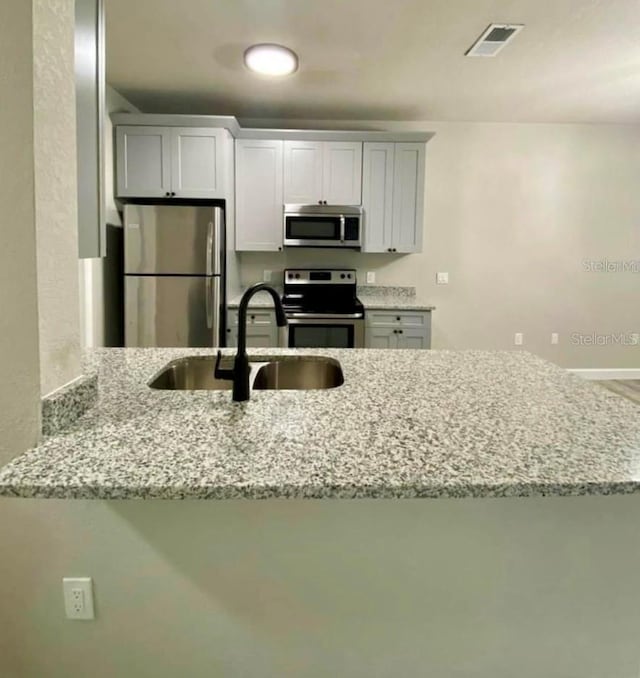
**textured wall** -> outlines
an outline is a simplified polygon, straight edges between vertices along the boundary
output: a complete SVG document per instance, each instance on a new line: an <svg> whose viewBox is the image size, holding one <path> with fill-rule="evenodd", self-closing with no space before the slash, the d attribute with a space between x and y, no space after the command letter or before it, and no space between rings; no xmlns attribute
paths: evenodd
<svg viewBox="0 0 640 678"><path fill-rule="evenodd" d="M525 499L298 501L130 501L0 500L0 542L8 555L0 559L0 674L10 678L405 678L637 678L640 655L639 520L640 496ZM65 575L94 577L97 617L94 622L68 622L62 612L61 580Z"/></svg>
<svg viewBox="0 0 640 678"><path fill-rule="evenodd" d="M465 124L424 122L408 124L379 123L378 127L409 128L436 131L436 135L427 145L426 193L423 253L409 256L317 251L241 254L243 283L261 278L263 270L311 264L356 266L362 282L367 270L376 271L378 284L416 285L420 294L437 306L433 324L433 348L514 349L514 332L525 333L525 348L568 368L640 368L640 346L571 344L572 333L610 335L640 332L640 192L637 185L640 174L640 126L572 125ZM637 273L586 273L584 261L605 259L637 261ZM450 272L449 286L435 286L436 271ZM331 123L295 121L288 126L331 127ZM550 333L560 332L560 345L551 346ZM268 121L276 127L283 121Z"/></svg>
<svg viewBox="0 0 640 678"><path fill-rule="evenodd" d="M40 350L41 361L41 394L45 395L80 375L80 350L78 294L75 105L74 64L74 0L33 0L33 25L34 47L33 51L35 170Z"/></svg>
<svg viewBox="0 0 640 678"><path fill-rule="evenodd" d="M0 109L0 249L0 349L2 376L0 383L0 464L33 445L37 439L39 414L39 376L35 239L33 152L31 24L31 3L24 0L1 0L0 5L0 87L2 91Z"/></svg>

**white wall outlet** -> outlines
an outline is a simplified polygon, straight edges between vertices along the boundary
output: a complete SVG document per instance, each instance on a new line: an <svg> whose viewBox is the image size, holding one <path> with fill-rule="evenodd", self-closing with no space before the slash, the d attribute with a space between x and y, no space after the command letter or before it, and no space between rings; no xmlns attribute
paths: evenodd
<svg viewBox="0 0 640 678"><path fill-rule="evenodd" d="M524 344L524 338L523 333L515 333L514 340L515 345L516 345L520 346Z"/></svg>
<svg viewBox="0 0 640 678"><path fill-rule="evenodd" d="M554 345L558 345L559 343L559 334L557 333L552 333L551 336L551 344Z"/></svg>
<svg viewBox="0 0 640 678"><path fill-rule="evenodd" d="M631 343L631 344L635 346L640 345L640 333L631 333L630 337Z"/></svg>
<svg viewBox="0 0 640 678"><path fill-rule="evenodd" d="M438 285L445 285L449 283L449 276L448 272L438 272L436 277L436 281Z"/></svg>
<svg viewBox="0 0 640 678"><path fill-rule="evenodd" d="M375 272L371 271L367 271L366 276L366 280L367 284L374 284L376 280L376 276Z"/></svg>
<svg viewBox="0 0 640 678"><path fill-rule="evenodd" d="M270 270L264 270L263 273L263 281L266 282L271 282L272 280L272 271Z"/></svg>
<svg viewBox="0 0 640 678"><path fill-rule="evenodd" d="M94 620L94 609L92 579L87 577L80 578L63 578L63 585L66 618L70 619L79 620Z"/></svg>

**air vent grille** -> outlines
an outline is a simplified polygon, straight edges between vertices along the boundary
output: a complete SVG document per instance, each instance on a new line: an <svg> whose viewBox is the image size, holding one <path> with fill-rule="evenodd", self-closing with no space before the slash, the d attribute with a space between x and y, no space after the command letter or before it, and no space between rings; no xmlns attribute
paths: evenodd
<svg viewBox="0 0 640 678"><path fill-rule="evenodd" d="M525 27L521 24L491 24L487 28L465 54L471 57L493 57Z"/></svg>

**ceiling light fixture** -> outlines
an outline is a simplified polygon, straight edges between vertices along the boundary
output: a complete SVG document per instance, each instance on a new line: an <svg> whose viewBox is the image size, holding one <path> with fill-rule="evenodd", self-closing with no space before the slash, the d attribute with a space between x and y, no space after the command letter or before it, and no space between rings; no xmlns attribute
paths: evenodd
<svg viewBox="0 0 640 678"><path fill-rule="evenodd" d="M265 43L253 45L246 50L244 54L244 62L248 69L259 74L273 76L283 76L291 74L297 70L298 66L298 57L293 51L286 47L276 44Z"/></svg>

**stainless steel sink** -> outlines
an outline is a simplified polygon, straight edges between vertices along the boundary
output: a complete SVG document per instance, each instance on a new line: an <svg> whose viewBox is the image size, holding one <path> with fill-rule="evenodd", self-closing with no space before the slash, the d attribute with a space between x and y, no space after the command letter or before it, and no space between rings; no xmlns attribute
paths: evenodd
<svg viewBox="0 0 640 678"><path fill-rule="evenodd" d="M148 384L152 389L175 390L232 390L232 382L214 378L215 356L194 356L174 360L169 363L156 374Z"/></svg>
<svg viewBox="0 0 640 678"><path fill-rule="evenodd" d="M253 390L298 390L327 389L341 386L344 382L344 377L340 364L335 359L320 357L305 357L277 360L260 367L257 373L253 385Z"/></svg>
<svg viewBox="0 0 640 678"><path fill-rule="evenodd" d="M335 388L345 383L340 363L334 359L318 356L250 356L251 371L250 384L254 390L302 390ZM232 390L232 382L214 378L215 356L191 356L171 361L154 376L148 384L150 388L162 390ZM232 364L233 356L228 356L225 361Z"/></svg>

